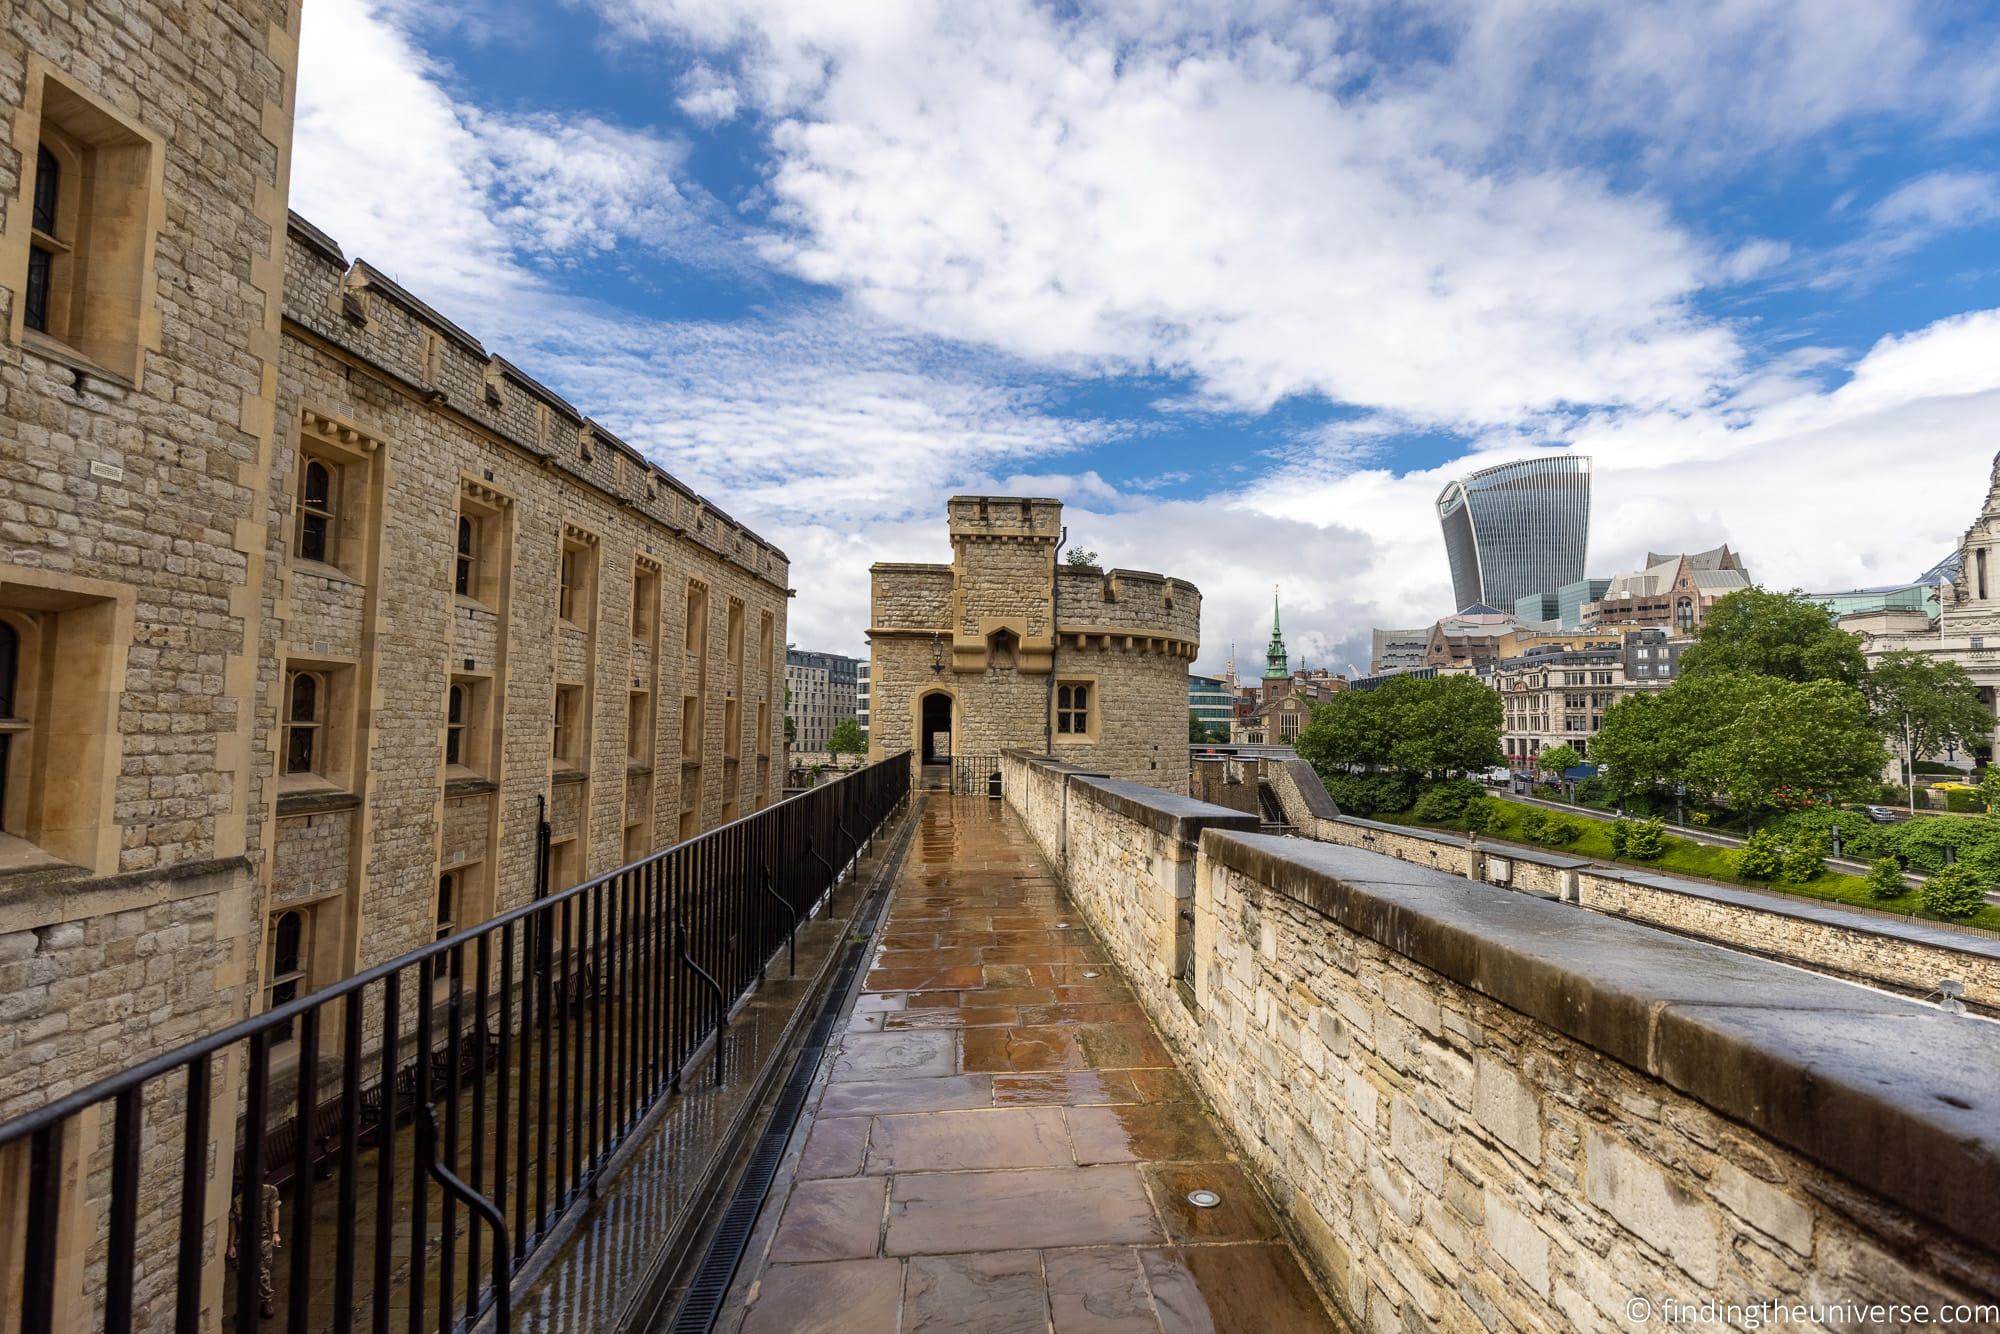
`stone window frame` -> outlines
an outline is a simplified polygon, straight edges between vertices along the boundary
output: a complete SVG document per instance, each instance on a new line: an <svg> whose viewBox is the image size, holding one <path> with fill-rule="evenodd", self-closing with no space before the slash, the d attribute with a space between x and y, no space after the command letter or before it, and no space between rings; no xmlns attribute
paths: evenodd
<svg viewBox="0 0 2000 1334"><path fill-rule="evenodd" d="M555 893L581 882L587 876L582 837L579 833L552 839L549 845L549 893Z"/></svg>
<svg viewBox="0 0 2000 1334"><path fill-rule="evenodd" d="M743 664L746 645L746 607L742 599L731 597L727 603L726 636L725 642L727 663L740 669Z"/></svg>
<svg viewBox="0 0 2000 1334"><path fill-rule="evenodd" d="M630 634L633 641L650 643L659 625L661 602L661 568L657 562L645 557L638 557L634 563Z"/></svg>
<svg viewBox="0 0 2000 1334"><path fill-rule="evenodd" d="M340 505L340 466L313 453L302 453L297 496L294 553L299 559L316 563L337 565L340 546L338 528Z"/></svg>
<svg viewBox="0 0 2000 1334"><path fill-rule="evenodd" d="M628 822L622 830L621 854L623 863L627 865L644 859L653 851L650 820L644 818ZM635 835L638 844L635 848Z"/></svg>
<svg viewBox="0 0 2000 1334"><path fill-rule="evenodd" d="M514 497L477 478L461 477L451 540L453 594L457 600L496 613L500 605L508 519L513 511ZM468 557L463 540L468 522L471 550Z"/></svg>
<svg viewBox="0 0 2000 1334"><path fill-rule="evenodd" d="M760 760L767 760L770 755L770 730L769 726L770 704L768 700L759 700L756 706L756 746L755 753Z"/></svg>
<svg viewBox="0 0 2000 1334"><path fill-rule="evenodd" d="M453 672L447 679L443 733L442 763L448 780L477 780L491 777L494 750L491 717L493 682L490 673ZM454 695L459 705L459 718L453 719ZM457 738L457 755L452 754L454 732Z"/></svg>
<svg viewBox="0 0 2000 1334"><path fill-rule="evenodd" d="M588 727L584 717L585 687L579 683L558 683L555 687L552 707L551 748L552 766L559 771L582 771L585 750L584 735Z"/></svg>
<svg viewBox="0 0 2000 1334"><path fill-rule="evenodd" d="M684 764L700 764L704 751L704 733L701 695L689 691L683 695L681 726L681 753Z"/></svg>
<svg viewBox="0 0 2000 1334"><path fill-rule="evenodd" d="M1092 744L1100 740L1102 701L1098 677L1094 675L1066 674L1059 676L1055 684L1054 722L1053 739L1056 745ZM1073 700L1072 692L1077 686L1085 689L1083 704L1065 703L1066 697ZM1074 714L1082 713L1083 729L1075 730ZM1069 719L1069 730L1065 730L1066 713Z"/></svg>
<svg viewBox="0 0 2000 1334"><path fill-rule="evenodd" d="M292 487L288 499L294 512L287 544L288 557L294 567L337 576L353 582L363 582L373 527L375 463L382 442L350 421L308 407L299 416ZM329 471L331 485L326 512L329 520L322 557L309 557L302 550L307 510L304 500L308 471L315 462Z"/></svg>
<svg viewBox="0 0 2000 1334"><path fill-rule="evenodd" d="M599 545L598 535L575 524L565 522L558 550L557 589L557 619L564 624L587 633L593 632L595 626Z"/></svg>
<svg viewBox="0 0 2000 1334"><path fill-rule="evenodd" d="M709 585L703 580L690 578L687 583L684 635L685 652L692 655L705 655L707 642L708 602Z"/></svg>
<svg viewBox="0 0 2000 1334"><path fill-rule="evenodd" d="M4 210L5 230L0 232L0 282L16 291L7 332L11 341L70 368L137 389L141 382L147 353L162 347L155 255L165 218L165 139L95 95L79 80L36 52L28 57L24 97L13 121L12 141L23 167ZM41 151L46 146L66 181L58 190L55 233L37 229L33 203ZM47 255L46 327L38 330L27 326L27 277L36 250Z"/></svg>
<svg viewBox="0 0 2000 1334"><path fill-rule="evenodd" d="M741 758L741 731L742 715L740 699L729 697L723 702L723 755L726 760L735 761Z"/></svg>
<svg viewBox="0 0 2000 1334"><path fill-rule="evenodd" d="M355 791L355 759L356 663L351 659L291 655L282 662L279 678L279 702L276 744L279 797ZM308 674L317 680L316 717L310 720L293 720L295 679ZM304 770L293 770L293 728L310 727L314 732L312 765Z"/></svg>
<svg viewBox="0 0 2000 1334"><path fill-rule="evenodd" d="M657 718L653 691L642 687L628 690L627 738L626 753L628 765L649 768L653 764L656 746Z"/></svg>
<svg viewBox="0 0 2000 1334"><path fill-rule="evenodd" d="M4 808L0 818L0 873L66 863L100 875L115 873L119 865L121 834L113 804L122 755L119 712L135 618L136 591L130 586L38 569L0 565L0 615L15 633L16 670L5 757Z"/></svg>

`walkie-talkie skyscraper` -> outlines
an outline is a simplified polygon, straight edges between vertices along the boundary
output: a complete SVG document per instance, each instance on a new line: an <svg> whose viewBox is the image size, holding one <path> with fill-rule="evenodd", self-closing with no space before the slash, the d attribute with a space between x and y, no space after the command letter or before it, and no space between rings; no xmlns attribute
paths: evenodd
<svg viewBox="0 0 2000 1334"><path fill-rule="evenodd" d="M1591 459L1578 455L1562 454L1506 463L1480 470L1445 487L1436 501L1451 570L1457 611L1476 604L1511 612L1518 597L1551 591L1584 578L1589 523Z"/></svg>

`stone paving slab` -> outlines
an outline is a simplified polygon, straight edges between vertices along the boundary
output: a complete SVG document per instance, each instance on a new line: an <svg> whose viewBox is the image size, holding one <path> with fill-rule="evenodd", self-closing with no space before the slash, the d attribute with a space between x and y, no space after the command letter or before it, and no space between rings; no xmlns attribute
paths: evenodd
<svg viewBox="0 0 2000 1334"><path fill-rule="evenodd" d="M720 1328L759 1331L1052 1331L1056 1334L1159 1334L1178 1331L1326 1331L1340 1328L1282 1236L1277 1223L1086 924L1052 878L1018 820L997 801L930 796L844 1032L822 1067L817 1103L800 1127L791 1173L774 1187ZM1216 1192L1219 1205L1200 1209L1187 1199L1196 1189Z"/></svg>

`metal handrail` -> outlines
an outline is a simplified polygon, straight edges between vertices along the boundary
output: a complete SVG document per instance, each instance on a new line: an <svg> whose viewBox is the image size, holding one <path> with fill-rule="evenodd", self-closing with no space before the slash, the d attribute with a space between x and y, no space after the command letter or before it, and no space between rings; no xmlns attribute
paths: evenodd
<svg viewBox="0 0 2000 1334"><path fill-rule="evenodd" d="M580 883L546 894L546 871L536 867L537 898L320 989L141 1061L0 1125L0 1147L28 1140L25 1222L0 1279L20 1294L20 1334L51 1334L58 1307L56 1247L103 1248L89 1323L123 1330L135 1316L139 1279L192 1330L224 1303L207 1276L211 1153L218 1117L242 1136L232 1170L226 1131L220 1167L240 1201L239 1263L228 1284L238 1331L259 1328L257 1243L264 1182L278 1179L293 1238L280 1301L295 1329L323 1295L311 1291L315 1250L332 1252L333 1306L387 1316L399 1304L439 1331L466 1329L495 1316L504 1332L527 1257L561 1234L628 1140L650 1122L713 1031L715 1080L725 1079L724 1031L732 1005L757 985L781 944L795 967L799 909L832 889L840 876L817 850L825 839L880 825L907 797L912 768L902 754ZM87 1115L109 1103L109 1201L99 1200L101 1175L72 1167ZM466 1234L462 1283L454 1211L462 1205L494 1229L490 1274L482 1273L482 1226ZM338 1192L335 1229L315 1236L314 1191ZM424 1205L426 1182L444 1190L442 1232ZM162 1105L174 1107L180 1139L160 1135ZM322 1081L318 1052L323 1032L337 1068ZM288 1067L273 1052L294 1041L298 1059ZM277 1069L288 1069L289 1089L273 1088ZM363 1156L374 1160L363 1199Z"/></svg>

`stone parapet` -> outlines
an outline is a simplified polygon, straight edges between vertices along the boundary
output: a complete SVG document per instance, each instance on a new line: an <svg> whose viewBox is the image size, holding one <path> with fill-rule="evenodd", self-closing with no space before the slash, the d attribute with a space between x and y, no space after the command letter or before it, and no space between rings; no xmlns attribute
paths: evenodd
<svg viewBox="0 0 2000 1334"><path fill-rule="evenodd" d="M2000 1014L2000 938L1943 924L1824 902L1705 882L1512 844L1467 841L1466 836L1344 816L1322 817L1307 810L1313 794L1332 805L1309 764L1268 776L1288 819L1303 836L1390 855L1406 861L1655 926L1668 931L1758 954L1821 973L1920 996L1932 994L1946 978L1964 984L1966 1002L1988 1014Z"/></svg>
<svg viewBox="0 0 2000 1334"><path fill-rule="evenodd" d="M1373 851L1221 827L1231 811L1197 834L1187 955L1164 954L1157 922L1164 834L1187 816L1179 800L1122 790L1018 753L1007 757L1007 793L1226 1124L1356 1328L1614 1329L1628 1324L1634 1300L1752 1302L1992 1303L2000 1293L2000 1249L1987 1222L2000 1173L2000 1029L1879 992L1540 898ZM1575 875L1562 857L1541 857L1538 869ZM1400 830L1411 848L1451 849Z"/></svg>

